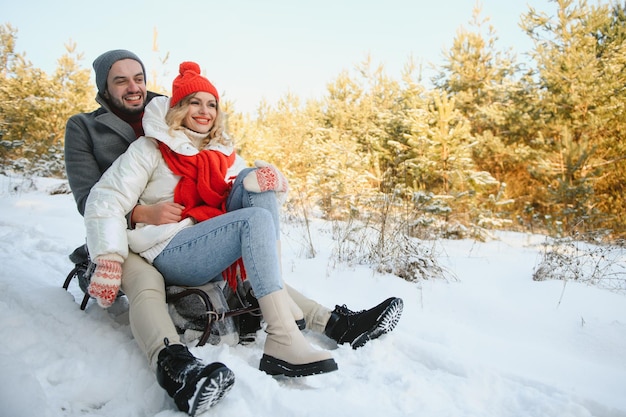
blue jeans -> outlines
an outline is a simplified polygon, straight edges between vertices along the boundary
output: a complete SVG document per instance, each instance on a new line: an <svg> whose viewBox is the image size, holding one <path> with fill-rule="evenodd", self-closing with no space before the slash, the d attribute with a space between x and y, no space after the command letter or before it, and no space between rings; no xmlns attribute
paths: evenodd
<svg viewBox="0 0 626 417"><path fill-rule="evenodd" d="M253 168L242 170L235 181L227 202L227 213L201 222L180 231L154 260L153 264L160 271L168 285L197 286L222 279L221 273L238 259L242 257L247 275L256 297L260 298L282 288L282 281L278 256L277 244L280 234L278 203L274 192L250 193L243 188L243 179Z"/></svg>

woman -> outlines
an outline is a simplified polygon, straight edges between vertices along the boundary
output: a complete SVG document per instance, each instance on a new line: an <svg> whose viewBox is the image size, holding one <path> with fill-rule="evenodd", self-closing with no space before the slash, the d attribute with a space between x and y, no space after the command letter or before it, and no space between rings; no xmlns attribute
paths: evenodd
<svg viewBox="0 0 626 417"><path fill-rule="evenodd" d="M145 136L134 142L103 176L90 193L85 213L88 248L97 266L89 291L104 308L112 303L119 288L121 266L130 248L154 264L164 276L167 284L195 286L225 277L231 285L238 269L248 278L258 300L267 328L268 333L259 369L273 375L302 376L334 371L338 367L328 352L314 349L305 339L295 322L302 314L294 305L283 286L277 244L278 232L278 208L274 193L287 191L287 182L279 171L271 165L258 164L257 168L245 168L245 162L234 152L232 141L225 135L217 90L207 79L201 76L199 66L191 61L180 64L180 73L173 83L171 100L163 97L153 99L145 109L144 122ZM154 204L163 201L174 201L184 206L182 222L159 225L138 225L127 233L125 216L137 203Z"/></svg>

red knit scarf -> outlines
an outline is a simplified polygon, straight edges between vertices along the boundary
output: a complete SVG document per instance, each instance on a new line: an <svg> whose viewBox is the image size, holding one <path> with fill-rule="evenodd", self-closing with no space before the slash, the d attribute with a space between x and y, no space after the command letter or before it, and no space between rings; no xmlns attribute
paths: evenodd
<svg viewBox="0 0 626 417"><path fill-rule="evenodd" d="M111 111L121 119L131 126L135 134L136 138L144 135L142 120L144 112L130 114L122 111L116 107L110 104Z"/></svg>
<svg viewBox="0 0 626 417"><path fill-rule="evenodd" d="M185 207L182 213L182 218L190 217L199 222L218 216L226 212L226 200L233 184L224 181L228 169L235 161L235 151L228 156L218 151L203 150L194 155L187 156L176 153L163 143L159 141L159 148L164 159L172 172L181 177L174 191L174 202L181 204ZM237 268L239 268L242 280L246 279L245 270L241 257L221 274L234 291L237 287Z"/></svg>

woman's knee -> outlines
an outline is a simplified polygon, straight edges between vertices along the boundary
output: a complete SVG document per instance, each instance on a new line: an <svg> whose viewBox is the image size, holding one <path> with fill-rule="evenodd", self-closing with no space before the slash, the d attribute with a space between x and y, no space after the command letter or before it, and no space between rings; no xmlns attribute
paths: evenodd
<svg viewBox="0 0 626 417"><path fill-rule="evenodd" d="M246 176L248 174L254 170L254 168L246 168L240 172L234 182L231 191L227 200L227 210L230 211L239 209L245 207L246 195L248 192L244 189L243 184L243 180Z"/></svg>
<svg viewBox="0 0 626 417"><path fill-rule="evenodd" d="M263 217L269 216L269 218L265 218L260 221L267 222L271 225L277 240L280 238L280 229L278 207L274 193L275 192L266 192L264 193L250 193L251 199L249 208L259 209L264 212Z"/></svg>
<svg viewBox="0 0 626 417"><path fill-rule="evenodd" d="M273 232L274 228L274 220L271 212L265 208L259 207L250 207L246 209L247 217L246 221L248 222L251 229L254 230L258 230L266 236L268 232Z"/></svg>

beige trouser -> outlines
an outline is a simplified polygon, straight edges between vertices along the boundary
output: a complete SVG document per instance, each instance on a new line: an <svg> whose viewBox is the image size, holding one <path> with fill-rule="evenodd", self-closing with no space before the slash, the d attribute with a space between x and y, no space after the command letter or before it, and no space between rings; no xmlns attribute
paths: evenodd
<svg viewBox="0 0 626 417"><path fill-rule="evenodd" d="M156 365L158 354L164 347L164 338L168 338L171 344L182 344L168 311L166 300L164 279L157 269L137 254L130 252L123 265L122 278L122 290L129 299L129 316L131 331L140 348L148 360L152 369L156 371ZM306 297L290 286L286 285L289 294L303 312L307 328L312 331L323 333L331 314L329 309Z"/></svg>
<svg viewBox="0 0 626 417"><path fill-rule="evenodd" d="M167 305L165 301L166 297L164 280L158 270L137 254L129 252L129 256L124 263L122 273L122 290L129 299L129 318L132 333L140 348L147 358L153 370L156 370L156 364L159 352L165 347L163 338L168 338L171 344L180 344L181 342L168 311Z"/></svg>
<svg viewBox="0 0 626 417"><path fill-rule="evenodd" d="M331 310L308 298L287 284L285 284L288 293L294 301L303 312L306 323L306 328L312 331L323 333L331 315Z"/></svg>

